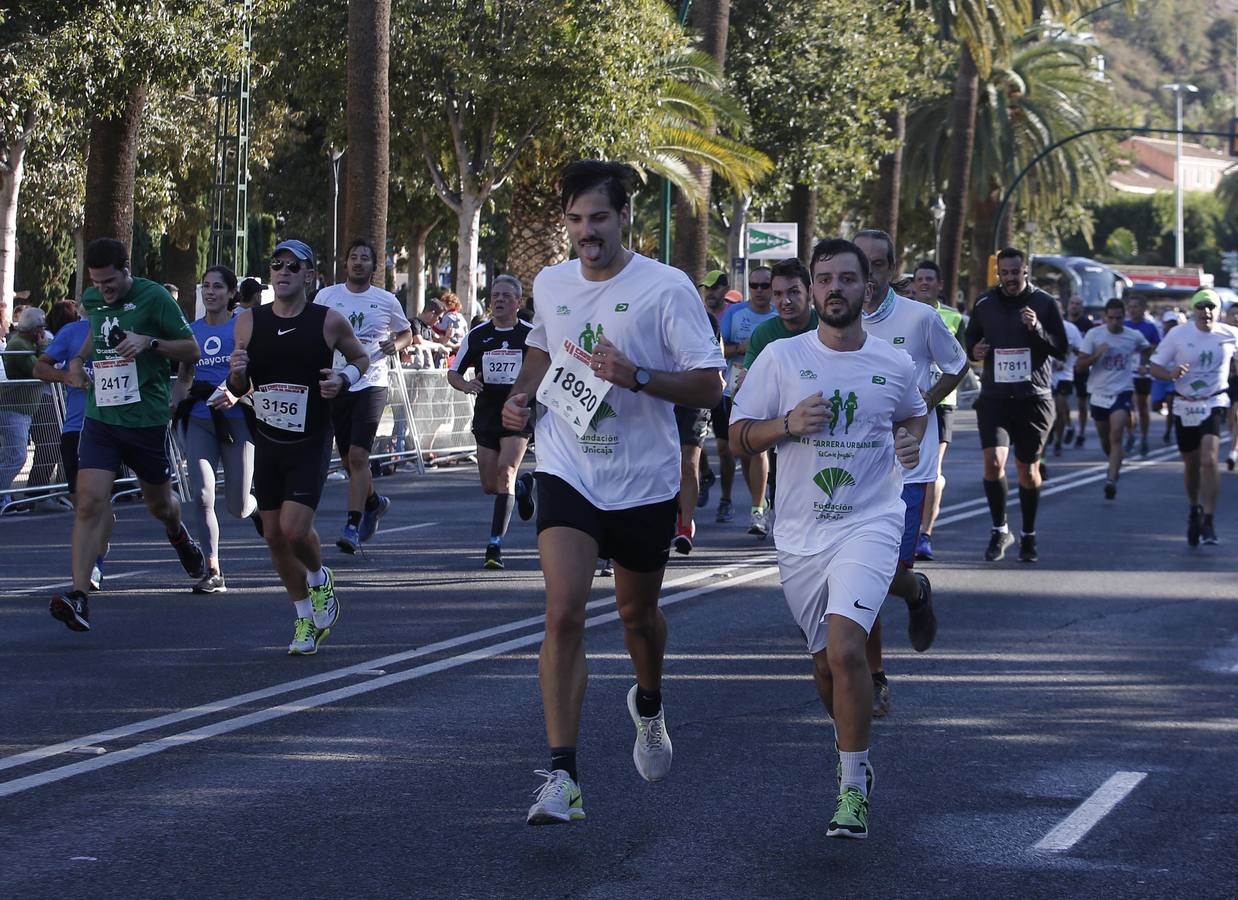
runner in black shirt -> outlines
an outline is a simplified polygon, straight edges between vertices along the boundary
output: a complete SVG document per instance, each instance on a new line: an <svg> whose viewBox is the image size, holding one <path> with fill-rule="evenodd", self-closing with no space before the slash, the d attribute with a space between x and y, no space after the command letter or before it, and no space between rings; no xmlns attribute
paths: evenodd
<svg viewBox="0 0 1238 900"><path fill-rule="evenodd" d="M1067 351L1067 340L1058 306L1051 295L1029 286L1024 253L1011 247L1000 251L997 262L999 286L982 295L975 305L966 332L968 356L983 364L980 395L974 406L984 455L984 487L994 526L984 559L999 560L1013 541L1006 522L1007 483L1004 472L1010 445L1014 445L1023 528L1018 559L1023 562L1036 562L1035 521L1042 479L1039 461L1054 420L1051 357L1063 361Z"/></svg>
<svg viewBox="0 0 1238 900"><path fill-rule="evenodd" d="M517 475L532 432L531 424L519 431L505 430L501 421L502 407L521 370L526 350L525 342L532 326L517 317L522 291L521 281L510 275L499 275L491 287L490 303L492 318L472 329L464 338L448 376L448 382L456 389L476 396L472 430L476 440L479 471L483 492L495 496L491 532L485 553L483 568L502 569L501 545L509 524L513 505L518 503L521 520L529 520L534 513L533 474ZM470 368L476 373L471 381L463 376Z"/></svg>

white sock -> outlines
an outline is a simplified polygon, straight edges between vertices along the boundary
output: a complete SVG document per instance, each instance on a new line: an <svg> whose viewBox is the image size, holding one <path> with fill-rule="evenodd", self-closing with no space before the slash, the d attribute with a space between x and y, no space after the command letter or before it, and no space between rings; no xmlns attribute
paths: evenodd
<svg viewBox="0 0 1238 900"><path fill-rule="evenodd" d="M867 798L867 779L865 765L868 759L868 750L856 752L839 751L842 764L842 788L852 787L858 790Z"/></svg>
<svg viewBox="0 0 1238 900"><path fill-rule="evenodd" d="M993 530L1004 534L1009 532L1008 524L1004 524L993 528Z"/></svg>
<svg viewBox="0 0 1238 900"><path fill-rule="evenodd" d="M298 618L312 618L313 613L311 599L307 598L302 600L294 602Z"/></svg>
<svg viewBox="0 0 1238 900"><path fill-rule="evenodd" d="M327 583L327 573L325 567L320 567L317 571L307 572L307 582L310 587L319 587Z"/></svg>

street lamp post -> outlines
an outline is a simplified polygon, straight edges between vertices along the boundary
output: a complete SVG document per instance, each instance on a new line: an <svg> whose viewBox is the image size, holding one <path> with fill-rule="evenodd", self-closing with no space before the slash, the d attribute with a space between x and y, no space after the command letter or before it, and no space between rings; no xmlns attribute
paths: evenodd
<svg viewBox="0 0 1238 900"><path fill-rule="evenodd" d="M336 276L338 253L338 210L340 162L347 148L337 149L333 146L329 146L329 152L332 165L333 181L333 221L331 267L331 282L335 282Z"/></svg>
<svg viewBox="0 0 1238 900"><path fill-rule="evenodd" d="M1198 86L1186 83L1172 83L1161 87L1176 94L1176 147L1175 170L1176 205L1175 243L1175 267L1184 267L1184 217L1182 160L1183 98L1184 93L1198 93Z"/></svg>
<svg viewBox="0 0 1238 900"><path fill-rule="evenodd" d="M939 261L941 237L942 228L947 209L943 197L939 194L929 210L933 223L935 231L934 259L935 263Z"/></svg>

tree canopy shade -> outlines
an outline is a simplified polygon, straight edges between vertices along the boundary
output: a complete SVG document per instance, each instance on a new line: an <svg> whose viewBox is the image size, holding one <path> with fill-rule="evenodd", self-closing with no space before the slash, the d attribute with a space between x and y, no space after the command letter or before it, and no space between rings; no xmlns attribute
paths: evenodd
<svg viewBox="0 0 1238 900"><path fill-rule="evenodd" d="M392 16L398 25L393 36L392 111L402 130L416 138L438 196L456 215L458 248L455 264L457 292L471 304L474 300L481 209L535 137L561 135L584 156L605 155L625 136L647 147L648 139L637 127L644 112L656 102L657 62L672 44L678 31L661 0L395 0Z"/></svg>

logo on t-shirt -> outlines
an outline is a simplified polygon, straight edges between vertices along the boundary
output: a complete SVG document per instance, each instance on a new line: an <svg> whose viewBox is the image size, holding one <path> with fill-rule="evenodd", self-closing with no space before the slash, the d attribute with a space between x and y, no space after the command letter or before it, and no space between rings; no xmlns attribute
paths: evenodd
<svg viewBox="0 0 1238 900"><path fill-rule="evenodd" d="M843 468L831 467L820 470L813 478L813 482L832 500L835 491L844 487L855 486L856 482L852 474Z"/></svg>
<svg viewBox="0 0 1238 900"><path fill-rule="evenodd" d="M901 336L893 338L892 344L896 345L905 343L905 337Z"/></svg>
<svg viewBox="0 0 1238 900"><path fill-rule="evenodd" d="M592 352L596 343L600 341L604 335L602 323L598 323L596 331L592 328L590 324L586 323L584 328L580 334L577 342L581 349L588 353Z"/></svg>
<svg viewBox="0 0 1238 900"><path fill-rule="evenodd" d="M1200 364L1201 368L1209 368L1213 365L1214 355L1213 350L1208 350L1200 353Z"/></svg>
<svg viewBox="0 0 1238 900"><path fill-rule="evenodd" d="M628 311L629 307L629 303L620 303L615 306L615 312L624 312Z"/></svg>
<svg viewBox="0 0 1238 900"><path fill-rule="evenodd" d="M816 373L809 369L801 369L799 375L800 379L813 380L817 379Z"/></svg>
<svg viewBox="0 0 1238 900"><path fill-rule="evenodd" d="M348 315L348 320L355 333L359 331L363 324L366 315L362 312L353 311Z"/></svg>
<svg viewBox="0 0 1238 900"><path fill-rule="evenodd" d="M886 379L882 376L876 375L872 377L872 383L878 385L882 385L886 384Z"/></svg>
<svg viewBox="0 0 1238 900"><path fill-rule="evenodd" d="M565 305L561 305L556 308L556 314L560 316L565 316L570 314L570 308Z"/></svg>
<svg viewBox="0 0 1238 900"><path fill-rule="evenodd" d="M219 353L222 345L221 339L217 335L212 335L207 337L203 343L203 352L208 356L213 356Z"/></svg>
<svg viewBox="0 0 1238 900"><path fill-rule="evenodd" d="M849 392L846 398L842 397L839 389L835 389L832 396L826 401L830 404L831 418L829 425L829 434L833 436L840 421L845 421L844 434L847 434L854 421L855 413L858 408L858 399L855 392Z"/></svg>
<svg viewBox="0 0 1238 900"><path fill-rule="evenodd" d="M617 412L604 399L599 405L597 410L590 422L590 429L596 431L605 420L612 418L617 418Z"/></svg>

